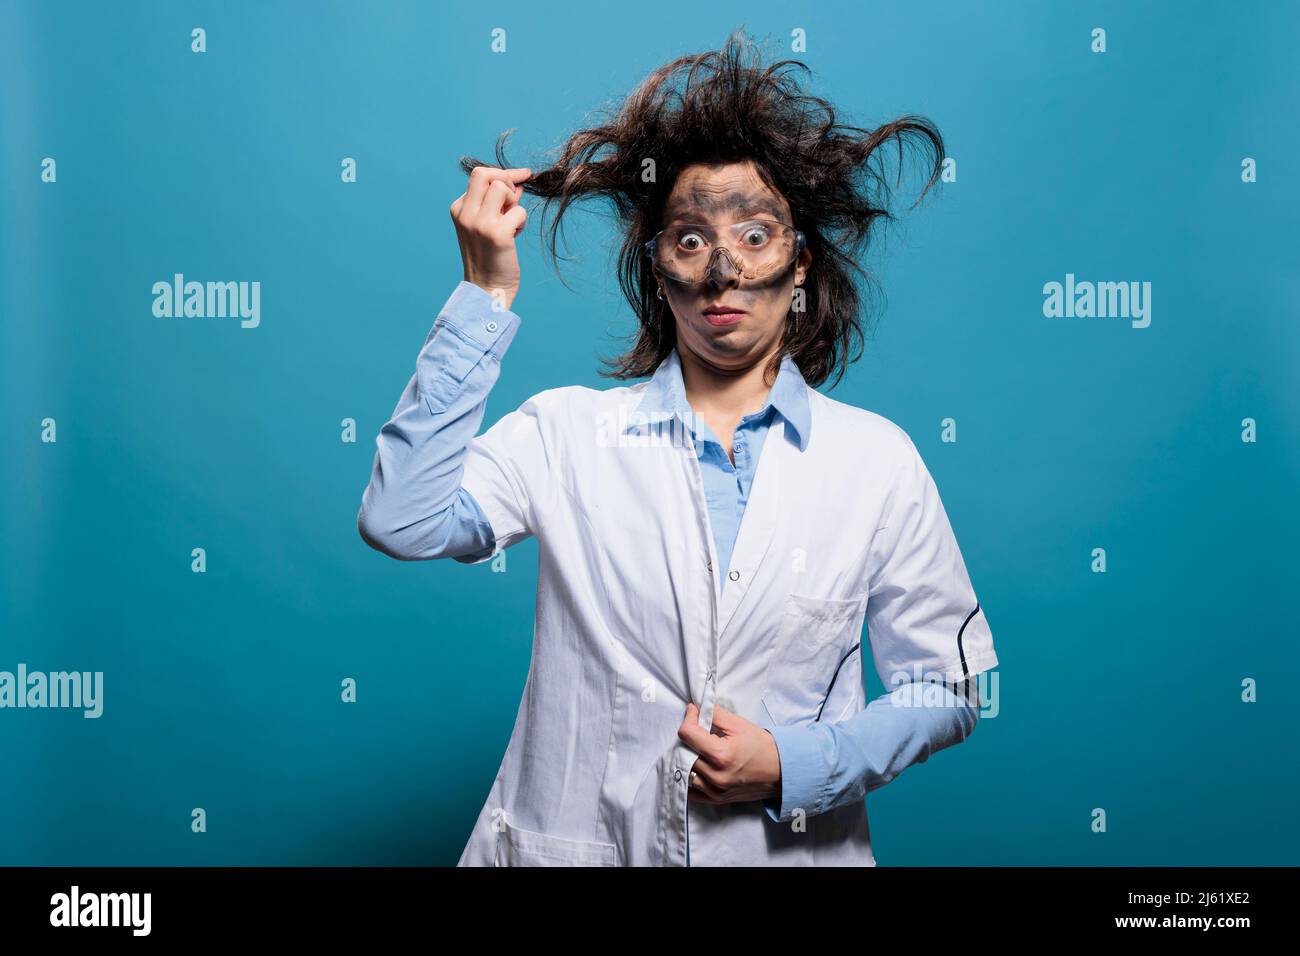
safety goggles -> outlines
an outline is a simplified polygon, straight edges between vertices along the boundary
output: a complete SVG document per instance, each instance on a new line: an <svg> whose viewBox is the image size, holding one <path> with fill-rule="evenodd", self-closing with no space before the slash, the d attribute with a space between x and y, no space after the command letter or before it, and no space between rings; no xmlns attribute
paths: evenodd
<svg viewBox="0 0 1300 956"><path fill-rule="evenodd" d="M753 219L721 226L698 224L674 224L658 233L644 245L646 254L662 274L682 283L697 284L713 279L721 283L733 278L759 280L779 273L791 265L806 245L805 234L788 224L770 220Z"/></svg>

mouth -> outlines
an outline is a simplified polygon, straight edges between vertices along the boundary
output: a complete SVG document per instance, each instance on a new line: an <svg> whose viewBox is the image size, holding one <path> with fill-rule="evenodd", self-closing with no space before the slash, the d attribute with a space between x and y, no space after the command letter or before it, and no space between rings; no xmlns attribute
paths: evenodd
<svg viewBox="0 0 1300 956"><path fill-rule="evenodd" d="M732 306L714 305L703 310L704 318L713 326L726 326L733 325L741 321L746 314L744 310Z"/></svg>

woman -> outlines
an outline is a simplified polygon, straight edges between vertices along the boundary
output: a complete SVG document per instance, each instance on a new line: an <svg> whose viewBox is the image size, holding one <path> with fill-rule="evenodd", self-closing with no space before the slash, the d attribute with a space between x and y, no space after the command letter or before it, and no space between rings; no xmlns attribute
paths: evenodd
<svg viewBox="0 0 1300 956"><path fill-rule="evenodd" d="M499 141L496 168L465 159L469 187L451 206L465 274L435 322L401 402L378 436L374 470L357 519L368 544L398 559L480 562L532 535L540 545L533 661L507 753L459 862L463 865L874 865L863 795L971 732L979 715L974 676L997 665L992 639L934 484L909 437L889 420L814 391L860 354L859 298L852 275L875 220L890 217L878 150L889 141L918 143L930 151L936 182L943 142L929 122L910 116L871 132L837 124L831 105L800 90L792 60L767 66L736 36L720 51L678 59L650 75L607 122L571 136L554 164L540 172L508 167ZM548 235L552 256L563 214L579 198L611 200L624 228L619 281L640 322L632 348L612 361L614 378L650 380L601 390L574 386L541 391L476 438L488 393L521 320L511 309L521 282L514 242L526 225L525 191L559 206ZM876 670L892 692L866 704L861 658L864 621Z"/></svg>

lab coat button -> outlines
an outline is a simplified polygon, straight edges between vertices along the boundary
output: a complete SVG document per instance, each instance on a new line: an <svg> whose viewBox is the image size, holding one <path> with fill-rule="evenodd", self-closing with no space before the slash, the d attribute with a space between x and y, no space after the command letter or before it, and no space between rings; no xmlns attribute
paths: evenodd
<svg viewBox="0 0 1300 956"><path fill-rule="evenodd" d="M682 772L679 770L677 770L674 775L674 780L679 782L682 778Z"/></svg>
<svg viewBox="0 0 1300 956"><path fill-rule="evenodd" d="M739 572L732 570L734 571L729 572L729 578L732 582L738 580L740 576Z"/></svg>

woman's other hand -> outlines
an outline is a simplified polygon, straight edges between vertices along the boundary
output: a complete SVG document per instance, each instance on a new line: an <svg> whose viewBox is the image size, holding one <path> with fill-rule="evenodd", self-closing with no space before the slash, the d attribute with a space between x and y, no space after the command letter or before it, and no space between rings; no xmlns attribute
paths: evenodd
<svg viewBox="0 0 1300 956"><path fill-rule="evenodd" d="M699 755L691 769L697 775L689 790L689 799L709 803L733 803L767 799L780 795L781 771L779 753L773 736L764 728L735 713L715 704L711 731L699 725L699 707L691 701L678 736Z"/></svg>

